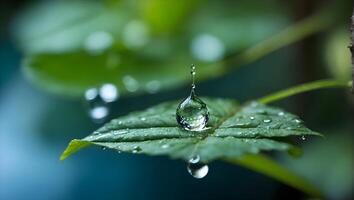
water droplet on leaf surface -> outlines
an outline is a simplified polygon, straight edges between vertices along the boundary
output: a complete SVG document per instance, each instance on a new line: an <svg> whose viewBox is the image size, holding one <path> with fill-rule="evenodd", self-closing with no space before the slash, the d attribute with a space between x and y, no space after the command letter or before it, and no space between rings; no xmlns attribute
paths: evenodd
<svg viewBox="0 0 354 200"><path fill-rule="evenodd" d="M191 176L192 175L195 178L200 179L205 177L208 173L209 169L208 165L205 164L200 162L200 157L197 155L189 160L187 166L187 170Z"/></svg>
<svg viewBox="0 0 354 200"><path fill-rule="evenodd" d="M196 73L195 71L195 67L193 64L191 67L192 82L192 86L190 95L181 102L178 106L176 112L176 117L177 121L185 130L194 131L202 131L206 127L209 117L209 113L206 104L199 98L195 95L195 89L194 78Z"/></svg>
<svg viewBox="0 0 354 200"><path fill-rule="evenodd" d="M264 119L263 122L265 123L269 123L273 120L269 119Z"/></svg>

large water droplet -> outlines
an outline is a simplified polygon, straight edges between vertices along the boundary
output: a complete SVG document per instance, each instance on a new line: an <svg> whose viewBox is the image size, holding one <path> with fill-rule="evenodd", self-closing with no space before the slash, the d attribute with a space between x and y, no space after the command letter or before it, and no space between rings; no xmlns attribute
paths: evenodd
<svg viewBox="0 0 354 200"><path fill-rule="evenodd" d="M190 95L181 102L178 106L176 112L176 117L177 121L185 130L194 131L200 131L204 130L207 124L209 117L209 113L206 104L200 99L195 95L195 86L194 81L195 71L195 67L193 64L191 68L192 80L192 87Z"/></svg>
<svg viewBox="0 0 354 200"><path fill-rule="evenodd" d="M191 158L188 163L187 165L187 169L190 175L191 175L195 178L200 179L205 177L208 173L209 169L208 165L205 164L200 162L200 157L198 156L194 156L196 157Z"/></svg>

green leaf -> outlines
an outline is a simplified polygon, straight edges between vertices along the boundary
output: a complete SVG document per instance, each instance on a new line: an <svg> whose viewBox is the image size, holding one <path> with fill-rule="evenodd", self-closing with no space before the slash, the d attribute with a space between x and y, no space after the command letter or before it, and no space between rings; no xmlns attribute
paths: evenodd
<svg viewBox="0 0 354 200"><path fill-rule="evenodd" d="M42 54L35 56L31 56L24 60L23 65L23 71L25 75L30 81L43 88L56 94L72 97L82 96L87 89L94 87L99 87L106 83L110 83L115 85L119 91L120 95L129 95L143 93L154 93L163 89L169 89L183 84L190 80L187 69L187 65L184 69L185 61L181 64L181 59L172 60L168 62L162 62L154 59L142 57L138 58L134 54L114 51L107 52L94 56L82 51L82 52L59 54ZM203 74L209 74L217 69L217 66L206 66L198 69L198 73Z"/></svg>
<svg viewBox="0 0 354 200"><path fill-rule="evenodd" d="M297 148L286 141L286 137L291 136L314 135L321 135L312 131L305 127L302 121L296 116L277 108L267 106L257 102L252 102L243 106L232 100L213 98L204 98L210 113L210 119L206 130L201 132L194 132L186 131L179 127L176 121L175 113L178 102L167 102L150 108L144 111L132 113L128 115L111 121L90 135L82 139L72 141L59 159L63 160L73 153L92 144L124 152L135 153L142 153L150 155L165 155L175 158L187 160L194 156L199 155L202 162L208 162L221 158L239 158L248 154L256 154L262 151L269 151L273 150L282 151L289 151Z"/></svg>
<svg viewBox="0 0 354 200"><path fill-rule="evenodd" d="M49 53L47 52L59 53L79 50L83 49L86 38L96 32L104 32L112 35L113 38L117 37L124 26L130 17L130 14L123 9L117 11L115 6L105 6L102 2L96 1L52 1L50 2L38 3L30 7L20 14L14 24L13 33L17 43L21 49L27 54Z"/></svg>

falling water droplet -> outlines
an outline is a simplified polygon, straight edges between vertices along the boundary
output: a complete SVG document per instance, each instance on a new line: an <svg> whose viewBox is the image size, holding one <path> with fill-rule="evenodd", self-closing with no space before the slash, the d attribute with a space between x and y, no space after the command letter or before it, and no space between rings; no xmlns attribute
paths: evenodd
<svg viewBox="0 0 354 200"><path fill-rule="evenodd" d="M305 141L306 140L306 136L304 135L302 135L301 138L302 141Z"/></svg>
<svg viewBox="0 0 354 200"><path fill-rule="evenodd" d="M187 169L190 175L191 175L195 178L200 179L205 177L208 173L209 169L208 165L205 164L200 162L200 157L197 155L189 160L187 165Z"/></svg>
<svg viewBox="0 0 354 200"><path fill-rule="evenodd" d="M170 145L169 144L165 144L161 146L161 148L166 149L170 147Z"/></svg>
<svg viewBox="0 0 354 200"><path fill-rule="evenodd" d="M185 130L194 131L202 131L206 127L209 117L209 113L206 104L200 99L195 95L195 73L196 75L195 67L193 64L191 67L192 83L192 85L190 95L181 102L178 106L176 112L176 117L177 121Z"/></svg>
<svg viewBox="0 0 354 200"><path fill-rule="evenodd" d="M250 116L250 119L253 120L256 118L254 116Z"/></svg>

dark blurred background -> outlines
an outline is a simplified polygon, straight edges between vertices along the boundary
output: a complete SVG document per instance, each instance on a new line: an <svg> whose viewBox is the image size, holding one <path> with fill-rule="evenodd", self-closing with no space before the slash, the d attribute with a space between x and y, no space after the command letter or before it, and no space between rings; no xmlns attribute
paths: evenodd
<svg viewBox="0 0 354 200"><path fill-rule="evenodd" d="M326 78L350 80L350 55L347 47L350 42L350 20L352 0L332 1L301 0L293 1L268 0L216 1L165 1L161 0L121 1L2 1L0 12L0 199L214 199L307 199L302 193L267 177L247 169L219 162L211 163L209 173L206 178L199 180L192 178L186 171L185 163L163 157L149 157L141 155L119 154L113 151L96 148L88 148L61 162L59 156L71 139L84 137L112 118L165 101L184 97L189 93L188 79L179 79L174 82L163 79L184 70L187 78L190 62L196 62L202 66L219 62L229 55L240 53L299 21L308 17L324 8L335 20L320 31L295 43L276 51L237 70L232 70L218 77L205 77L197 84L197 93L201 96L209 96L233 98L242 102L301 83ZM276 155L277 159L289 168L311 181L325 193L328 199L351 199L353 191L353 119L352 115L353 107L351 94L346 89L325 89L289 98L273 104L301 116L309 128L325 134L326 139L310 139L298 142L304 149L304 155L298 159L290 158L286 155ZM87 103L81 90L88 90L87 86L94 88L106 80L99 72L95 75L77 71L108 50L114 66L117 56L129 55L128 69L136 78L123 76L124 88L117 84L119 99L105 105L109 112L92 114L92 102ZM41 71L46 66L61 66L65 69L61 73L75 74L81 82L67 78L60 82ZM149 90L134 93L137 82L150 76L168 85L166 89L155 80L139 85ZM154 66L161 65L157 70L151 71L145 57L152 57ZM32 63L35 73L23 69L28 60L36 60ZM169 70L158 70L170 65Z"/></svg>

